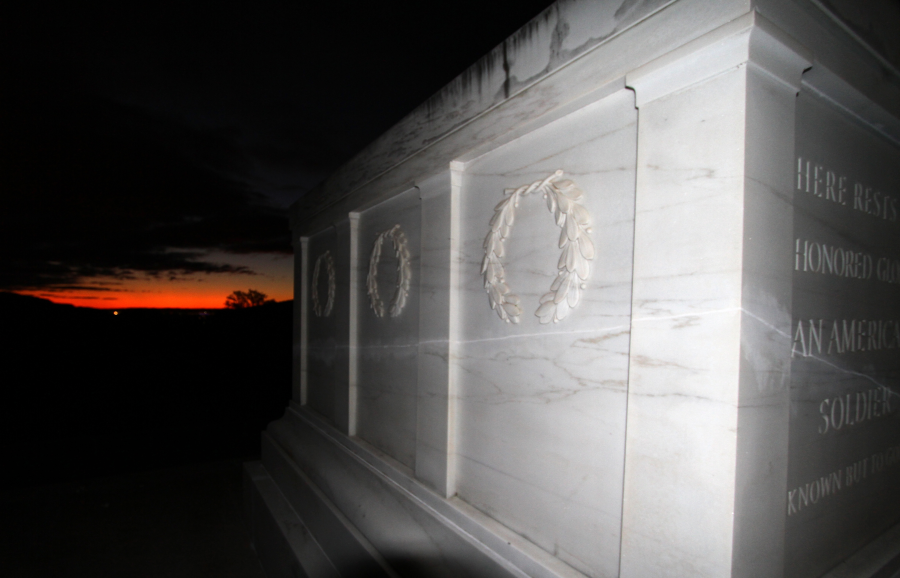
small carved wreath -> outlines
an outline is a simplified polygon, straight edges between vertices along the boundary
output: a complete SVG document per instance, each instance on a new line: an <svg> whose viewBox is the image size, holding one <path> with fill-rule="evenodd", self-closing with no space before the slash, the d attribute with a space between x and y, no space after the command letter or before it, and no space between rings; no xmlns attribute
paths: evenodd
<svg viewBox="0 0 900 578"><path fill-rule="evenodd" d="M336 287L334 261L329 251L326 251L318 257L315 264L311 282L312 286L312 293L313 311L317 317L326 317L330 315L334 304ZM321 265L324 261L327 277L327 298L323 308L318 293L318 283Z"/></svg>
<svg viewBox="0 0 900 578"><path fill-rule="evenodd" d="M409 292L411 276L410 256L407 237L398 224L388 230L384 231L377 236L371 253L367 281L367 292L370 299L370 305L377 317L385 317L385 306L379 295L377 279L378 265L381 255L382 243L387 237L391 238L395 255L398 259L397 278L393 295L390 304L389 312L391 317L397 317L402 311L406 304Z"/></svg>
<svg viewBox="0 0 900 578"><path fill-rule="evenodd" d="M505 279L505 274L501 259L504 254L504 241L509 237L520 198L533 193L541 193L561 230L558 247L562 250L558 263L558 274L547 293L540 298L541 304L535 312L541 323L546 324L564 319L579 302L581 293L590 274L590 262L594 257L594 245L589 236L591 220L590 215L581 202L584 192L570 180L559 180L563 174L563 170L558 170L547 178L515 189L507 189L503 192L506 196L495 208L495 213L490 222L490 230L483 244L485 254L481 270L484 277L484 287L488 295L491 308L496 311L501 319L507 322L519 323L522 312L519 296L511 293Z"/></svg>

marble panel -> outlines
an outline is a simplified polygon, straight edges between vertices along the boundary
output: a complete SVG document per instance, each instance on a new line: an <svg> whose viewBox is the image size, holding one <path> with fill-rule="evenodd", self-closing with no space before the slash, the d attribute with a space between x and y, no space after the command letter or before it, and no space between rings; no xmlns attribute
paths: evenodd
<svg viewBox="0 0 900 578"><path fill-rule="evenodd" d="M638 161L633 310L622 555L622 576L641 578L651 576L731 576L734 514L735 455L740 357L744 190L744 141L746 68L737 65L702 82L641 105ZM639 98L643 84L633 81Z"/></svg>
<svg viewBox="0 0 900 578"><path fill-rule="evenodd" d="M415 474L417 478L437 490L440 495L448 498L454 493L452 433L453 399L450 388L452 380L450 371L451 341L451 302L454 295L451 289L455 281L456 261L453 257L455 239L452 231L459 228L454 224L459 215L452 210L451 171L446 171L416 183L421 197L421 228L428 233L423 235L421 249L418 372L418 394Z"/></svg>
<svg viewBox="0 0 900 578"><path fill-rule="evenodd" d="M790 438L788 476L786 545L786 576L817 577L900 519L900 503L891 498L900 486L900 208L900 148L808 90L798 96L794 195L793 304Z"/></svg>
<svg viewBox="0 0 900 578"><path fill-rule="evenodd" d="M356 413L355 434L410 468L415 468L419 326L419 278L421 235L421 223L419 189L412 188L360 213L358 226L357 249L358 258L355 290L356 360Z"/></svg>
<svg viewBox="0 0 900 578"><path fill-rule="evenodd" d="M348 377L348 354L347 341L349 274L349 231L346 226L341 227L333 226L307 238L305 254L308 261L304 269L308 277L304 282L307 313L305 374L301 377L306 380L302 385L304 403L336 424L340 409L335 402L340 390L346 390Z"/></svg>
<svg viewBox="0 0 900 578"><path fill-rule="evenodd" d="M784 496L786 489L789 401L791 300L792 276L790 255L793 215L790 193L793 181L790 162L794 149L794 109L801 76L809 61L795 63L791 74L774 75L758 63L771 59L756 58L747 70L746 150L743 227L745 241L743 245L740 385L737 433L734 503L734 534L732 556L732 577L781 576L784 568ZM795 53L783 56L774 68L785 71L784 63L803 55Z"/></svg>
<svg viewBox="0 0 900 578"><path fill-rule="evenodd" d="M623 89L465 164L459 179L460 226L459 305L456 314L459 331L454 384L457 396L457 489L460 497L589 576L614 576L618 573L629 339L636 138L636 115L632 92ZM557 221L540 190L503 191L542 182L556 183L548 192L553 199L562 198L563 219ZM486 274L497 293L486 292L483 262L487 252L497 257ZM510 227L491 227L496 207L504 207L502 217ZM569 286L576 272L586 273L588 266L591 274ZM575 249L576 238L580 252L566 260L566 251ZM565 181L584 192L580 197ZM518 310L511 294L519 296ZM552 321L555 302L557 322Z"/></svg>

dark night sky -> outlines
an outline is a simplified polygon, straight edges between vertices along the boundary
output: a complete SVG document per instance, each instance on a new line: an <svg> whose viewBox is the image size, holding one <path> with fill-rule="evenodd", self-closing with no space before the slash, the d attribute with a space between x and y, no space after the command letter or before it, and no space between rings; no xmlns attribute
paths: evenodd
<svg viewBox="0 0 900 578"><path fill-rule="evenodd" d="M290 251L285 207L547 6L550 0L518 2L309 3L297 2L123 2L91 8L87 3L20 2L0 8L3 48L0 92L2 136L0 234L0 289L53 297L56 301L103 307L144 306L213 306L232 290L252 286L280 299L290 298Z"/></svg>

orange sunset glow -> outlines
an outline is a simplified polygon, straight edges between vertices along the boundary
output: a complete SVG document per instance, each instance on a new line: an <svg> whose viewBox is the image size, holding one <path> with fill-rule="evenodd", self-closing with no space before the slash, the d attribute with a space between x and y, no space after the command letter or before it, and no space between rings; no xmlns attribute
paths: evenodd
<svg viewBox="0 0 900 578"><path fill-rule="evenodd" d="M233 263L251 266L256 275L227 274L196 274L180 275L173 278L161 276L137 275L135 279L98 278L84 281L76 287L48 288L15 291L16 293L47 299L55 303L102 309L158 308L213 309L223 308L227 296L236 290L254 289L265 293L269 298L279 302L293 299L293 262L291 256L279 255L231 257L227 260Z"/></svg>

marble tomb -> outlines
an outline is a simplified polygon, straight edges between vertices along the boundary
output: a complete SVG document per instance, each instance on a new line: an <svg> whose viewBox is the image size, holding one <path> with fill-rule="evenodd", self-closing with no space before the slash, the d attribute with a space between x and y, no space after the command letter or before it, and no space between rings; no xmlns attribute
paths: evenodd
<svg viewBox="0 0 900 578"><path fill-rule="evenodd" d="M896 3L811 0L653 0L596 2L560 0L412 113L291 208L296 251L294 393L290 408L262 434L262 461L245 465L245 499L254 542L269 576L716 577L884 577L900 568L900 167L900 45Z"/></svg>

